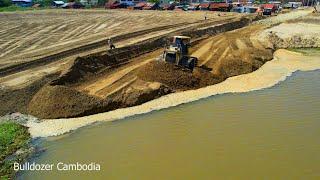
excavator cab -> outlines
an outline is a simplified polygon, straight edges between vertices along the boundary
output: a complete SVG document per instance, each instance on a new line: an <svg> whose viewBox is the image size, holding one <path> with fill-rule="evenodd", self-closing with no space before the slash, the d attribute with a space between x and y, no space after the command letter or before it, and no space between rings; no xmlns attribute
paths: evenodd
<svg viewBox="0 0 320 180"><path fill-rule="evenodd" d="M170 45L168 46L170 47L166 47L163 54L162 59L166 62L178 65L188 69L193 70L194 68L197 64L198 59L195 57L190 57L188 54L188 49L190 45L190 42L191 38L187 36L174 36Z"/></svg>

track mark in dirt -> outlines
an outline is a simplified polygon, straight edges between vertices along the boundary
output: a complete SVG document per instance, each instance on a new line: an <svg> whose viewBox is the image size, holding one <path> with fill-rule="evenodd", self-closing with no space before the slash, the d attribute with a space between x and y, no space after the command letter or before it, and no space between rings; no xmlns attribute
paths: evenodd
<svg viewBox="0 0 320 180"><path fill-rule="evenodd" d="M227 56L230 49L230 47L227 47L220 56L218 60L214 62L213 68L214 67L219 67L223 58L225 58ZM218 68L214 68L211 72L214 74L219 74L218 70L219 70Z"/></svg>
<svg viewBox="0 0 320 180"><path fill-rule="evenodd" d="M118 71L106 77L101 78L101 79L94 82L86 86L77 88L78 90L87 92L87 93L91 95L95 95L101 90L109 86L110 86L118 81L126 75L130 73L132 71L153 60L155 59L148 59L140 63L130 66L129 66L124 69Z"/></svg>
<svg viewBox="0 0 320 180"><path fill-rule="evenodd" d="M137 80L137 78L135 75L134 77L130 76L131 77L125 78L126 79L122 82L119 82L120 85L118 86L115 85L114 87L110 86L112 87L107 87L99 91L98 91L96 95L100 96L100 97L104 98L116 93L132 84L133 83Z"/></svg>
<svg viewBox="0 0 320 180"><path fill-rule="evenodd" d="M243 40L237 39L236 40L236 44L239 49L245 49L249 47L244 43L246 42L241 41Z"/></svg>
<svg viewBox="0 0 320 180"><path fill-rule="evenodd" d="M206 53L210 50L211 46L212 42L213 43L210 39L212 38L208 39L208 42L207 42L194 52L193 51L192 56L197 57L199 59Z"/></svg>

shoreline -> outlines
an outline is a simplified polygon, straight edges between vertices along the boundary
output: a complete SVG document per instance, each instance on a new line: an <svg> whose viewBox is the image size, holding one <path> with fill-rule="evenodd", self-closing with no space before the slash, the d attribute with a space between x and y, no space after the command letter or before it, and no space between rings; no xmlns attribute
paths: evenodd
<svg viewBox="0 0 320 180"><path fill-rule="evenodd" d="M112 111L77 118L55 119L49 119L39 123L32 121L28 121L26 125L29 129L30 133L33 138L40 137L58 136L88 125L98 122L104 121L113 121L136 115L143 114L150 112L180 105L220 94L231 93L240 93L263 89L271 87L283 81L290 76L296 71L308 71L320 69L320 59L314 56L306 56L301 53L294 52L282 49L278 49L274 54L274 59L266 63L259 69L251 73L232 77L222 82L221 83L195 90L192 90L170 94L161 97L137 106L119 109Z"/></svg>

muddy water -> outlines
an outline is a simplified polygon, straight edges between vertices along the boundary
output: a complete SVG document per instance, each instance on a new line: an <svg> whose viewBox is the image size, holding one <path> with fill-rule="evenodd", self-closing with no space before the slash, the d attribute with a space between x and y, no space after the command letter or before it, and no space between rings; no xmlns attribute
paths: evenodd
<svg viewBox="0 0 320 180"><path fill-rule="evenodd" d="M50 138L42 144L48 150L39 157L33 160L38 163L75 162L86 163L95 162L101 165L101 172L56 172L33 172L23 173L21 179L68 179L72 178L83 179L93 178L116 179L251 179L315 179L320 177L320 111L320 70L316 71L302 72L295 73L285 81L271 88L247 93L226 94L217 96L167 109L112 122L106 122L83 128L63 137Z"/></svg>

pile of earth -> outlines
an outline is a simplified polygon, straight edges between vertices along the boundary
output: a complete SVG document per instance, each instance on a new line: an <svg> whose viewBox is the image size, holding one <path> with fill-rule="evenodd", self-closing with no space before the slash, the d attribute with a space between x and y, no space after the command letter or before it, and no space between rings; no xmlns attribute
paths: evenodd
<svg viewBox="0 0 320 180"><path fill-rule="evenodd" d="M58 78L58 74L52 74L38 80L31 84L31 85L19 88L9 89L3 88L3 90L0 86L0 97L1 101L0 106L0 116L15 112L27 113L27 107L33 96L46 84L54 79Z"/></svg>
<svg viewBox="0 0 320 180"><path fill-rule="evenodd" d="M179 66L161 61L153 61L143 66L137 71L137 75L139 79L150 82L158 82L163 84L169 87L175 91L181 91L186 90L195 89L218 83L224 80L224 77L220 76L214 76L211 72L204 68L196 67L192 72L191 70L182 68Z"/></svg>
<svg viewBox="0 0 320 180"><path fill-rule="evenodd" d="M86 115L90 110L90 114L105 111L112 109L112 106L116 107L117 105L116 103L112 103L110 99L101 99L96 97L90 96L84 93L79 92L73 89L66 86L56 85L57 86L46 85L33 97L28 106L28 113L33 115L39 118L55 118L74 117Z"/></svg>
<svg viewBox="0 0 320 180"><path fill-rule="evenodd" d="M28 113L40 118L50 119L55 118L64 118L77 117L104 112L120 108L138 105L176 91L180 91L199 88L218 83L224 80L224 77L214 75L209 71L205 69L196 67L193 71L179 67L175 65L159 61L153 61L142 66L136 71L134 72L137 79L135 82L111 95L104 98L78 91L70 86L49 84L45 86L34 95L28 106Z"/></svg>
<svg viewBox="0 0 320 180"><path fill-rule="evenodd" d="M28 106L28 113L39 118L48 119L63 118L78 117L104 112L124 107L128 107L141 104L164 95L172 92L171 89L166 86L156 82L150 83L148 82L138 81L133 84L127 88L114 94L111 96L104 98L99 97L90 95L83 92L80 92L72 88L67 86L57 85L51 85L49 84L45 86L34 95Z"/></svg>

